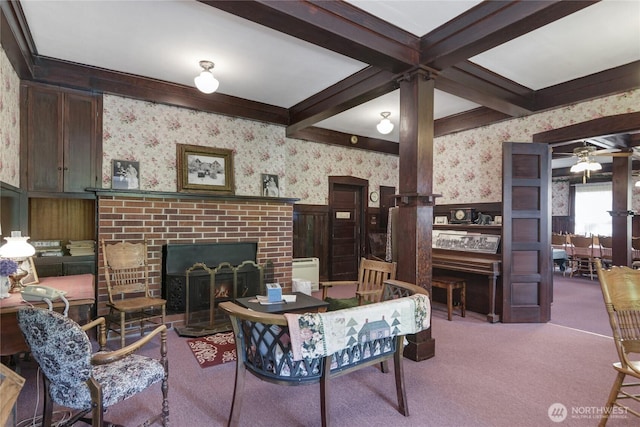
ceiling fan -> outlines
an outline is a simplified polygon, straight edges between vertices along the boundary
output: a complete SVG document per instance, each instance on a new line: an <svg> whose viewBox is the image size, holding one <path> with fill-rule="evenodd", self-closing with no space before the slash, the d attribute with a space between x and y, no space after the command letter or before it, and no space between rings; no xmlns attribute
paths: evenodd
<svg viewBox="0 0 640 427"><path fill-rule="evenodd" d="M629 157L634 154L633 149L609 148L601 149L583 142L583 146L577 147L573 149L573 153L554 153L560 155L574 156L577 158L577 162L570 168L570 173L583 173L583 183L585 183L590 176L591 172L602 170L602 165L594 158L602 156L619 157Z"/></svg>

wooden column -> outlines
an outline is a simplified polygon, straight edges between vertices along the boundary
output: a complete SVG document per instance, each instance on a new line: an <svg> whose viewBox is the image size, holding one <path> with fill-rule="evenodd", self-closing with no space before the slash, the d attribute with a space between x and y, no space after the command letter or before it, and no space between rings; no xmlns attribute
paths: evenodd
<svg viewBox="0 0 640 427"><path fill-rule="evenodd" d="M632 161L631 157L613 157L612 170L612 211L610 211L612 218L612 261L613 265L622 266L632 266L632 260L631 243L632 227L632 219L633 215L631 211L632 189L632 181L631 177L632 169Z"/></svg>
<svg viewBox="0 0 640 427"><path fill-rule="evenodd" d="M396 203L398 207L397 235L403 237L396 240L398 259L397 279L410 282L427 289L431 294L433 208L435 196L432 191L434 121L433 112L435 83L431 72L423 68L417 68L404 76L400 81L400 129L399 152L399 189ZM403 355L413 360L418 361L433 357L435 353L435 341L431 335L431 328L418 334L407 337L409 342Z"/></svg>

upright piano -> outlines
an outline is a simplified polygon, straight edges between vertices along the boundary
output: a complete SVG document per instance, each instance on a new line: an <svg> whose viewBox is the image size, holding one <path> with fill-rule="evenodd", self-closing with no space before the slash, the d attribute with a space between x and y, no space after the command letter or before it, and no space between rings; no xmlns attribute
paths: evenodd
<svg viewBox="0 0 640 427"><path fill-rule="evenodd" d="M501 273L501 254L481 254L468 252L433 249L432 258L432 268L437 269L474 274L486 276L488 281L489 305L490 308L487 317L488 322L493 323L500 321L500 315L496 313L496 292L497 280Z"/></svg>

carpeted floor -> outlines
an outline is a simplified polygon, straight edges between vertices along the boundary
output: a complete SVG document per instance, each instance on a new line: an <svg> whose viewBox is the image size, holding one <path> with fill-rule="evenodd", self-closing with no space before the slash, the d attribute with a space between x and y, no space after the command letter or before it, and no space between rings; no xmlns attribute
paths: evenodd
<svg viewBox="0 0 640 427"><path fill-rule="evenodd" d="M488 324L483 314L468 312L466 319L455 315L452 321L446 321L446 308L437 305L433 312L432 333L436 343L436 357L420 362L403 359L410 417L404 417L397 412L393 374L383 374L374 366L331 380L329 401L332 426L351 426L386 427L391 426L484 427L592 426L597 425L597 412L605 402L615 376L611 364L617 357L612 340L606 336L606 315L598 321L602 296L593 294L593 303L588 301L589 289L598 283L575 279L557 279L551 323L543 324ZM229 363L206 369L200 368L184 338L171 331L169 335L171 426L225 426L232 398L235 363ZM241 426L290 426L311 427L320 425L319 385L284 387L260 381L247 374ZM159 408L159 386L135 398L118 404L107 412L106 419L129 426L138 424ZM20 419L31 416L35 406L34 366L26 362L23 372L29 381L21 396L19 409ZM567 418L561 423L554 423L548 416L549 407L561 403L567 410ZM609 427L637 426L638 420L630 416L610 420ZM145 354L158 354L158 344L145 347Z"/></svg>

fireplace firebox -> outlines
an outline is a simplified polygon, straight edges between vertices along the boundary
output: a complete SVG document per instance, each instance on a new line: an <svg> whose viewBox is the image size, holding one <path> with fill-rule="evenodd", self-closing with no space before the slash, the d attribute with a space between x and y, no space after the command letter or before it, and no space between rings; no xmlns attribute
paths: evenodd
<svg viewBox="0 0 640 427"><path fill-rule="evenodd" d="M186 271L199 262L209 269L214 270L225 263L232 267L238 266L245 261L257 262L257 242L226 242L224 243L207 243L169 244L163 245L162 272L162 294L167 303L166 307L168 314L185 313L187 304ZM255 287L260 285L254 274L244 277L241 273L239 276L240 286L236 285L219 286L216 292L230 294L235 289L237 293L230 298L242 297L247 292L260 291ZM201 296L197 298L204 304L209 305L209 286L207 281L206 290L199 291ZM222 284L224 275L222 271L217 280ZM233 280L233 272L228 272L227 280ZM208 276L206 272L197 274Z"/></svg>

